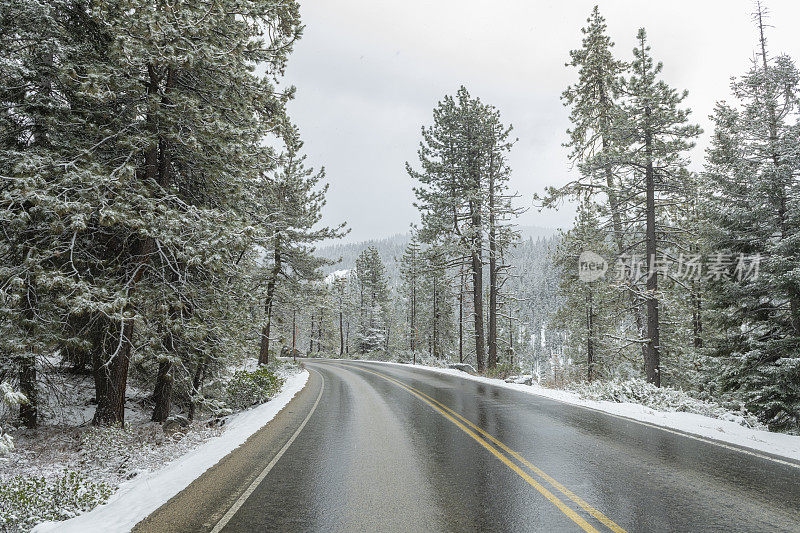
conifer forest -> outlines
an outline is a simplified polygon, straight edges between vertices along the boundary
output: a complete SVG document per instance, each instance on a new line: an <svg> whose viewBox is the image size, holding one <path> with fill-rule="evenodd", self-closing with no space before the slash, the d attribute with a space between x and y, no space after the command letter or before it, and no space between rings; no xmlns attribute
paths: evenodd
<svg viewBox="0 0 800 533"><path fill-rule="evenodd" d="M339 90L333 81L359 75L308 55L292 70L306 36L337 24L370 33L372 6L349 0L341 13L365 13L363 22L303 0L0 0L0 531L183 531L158 521L167 512L172 492L128 524L100 518L66 527L105 508L172 462L224 444L250 414L279 405L240 441L250 441L286 417L279 409L317 401L286 446L314 429L313 410L354 403L400 409L405 402L426 402L519 469L527 468L499 439L512 439L480 414L469 415L471 399L457 401L400 371L423 367L561 400L635 407L728 421L741 430L771 436L790 452L766 447L750 454L784 457L795 476L800 459L800 73L794 57L773 43L793 33L794 22L779 1L715 3L750 31L747 34L713 33L748 52L731 59L743 68L727 73L727 85L709 95L707 79L682 73L685 64L715 60L697 48L666 36L658 17L641 15L636 26L616 8L567 6L559 20L506 20L508 26L533 24L532 33L556 24L563 39L526 53L549 62L564 81L556 91L543 73L541 87L531 87L530 109L505 108L489 69L484 78L446 77L449 89L415 95L361 81L364 91L393 95L389 111L368 100L326 139L320 137L331 120L303 108L305 98ZM311 518L262 503L271 526L246 521L251 498L185 530L703 530L702 512L653 524L554 487L558 517L512 521L522 510L491 521L454 511L462 522L427 522L423 510L394 526ZM360 398L362 385L349 385L350 401L327 399L335 376L351 366L381 388L403 386L403 400ZM737 523L746 530L778 530L798 517L797 501L788 495L782 511L737 508L763 525ZM476 39L501 39L503 30L477 21L505 4L480 3L475 30ZM258 480L294 495L291 483L282 484L281 451ZM469 62L456 40L443 47L453 55L443 73ZM347 138L357 128L381 123L382 130L359 132L376 144L361 146ZM356 63L365 69L392 70L392 62L376 64L366 47ZM710 104L699 113L690 107L698 90ZM420 6L421 27L441 21ZM440 435L428 443L438 454L450 441ZM362 182L347 173L372 165ZM730 449L772 437L727 442ZM667 425L713 441L719 436ZM522 68L493 58L492 68ZM561 472L533 453L557 480ZM526 138L530 122L544 138ZM410 61L399 43L397 65ZM341 418L342 435L358 431ZM394 438L399 463L405 440ZM457 3L440 14L457 18ZM555 147L545 154L534 148L546 142ZM330 87L307 80L329 77Z"/></svg>

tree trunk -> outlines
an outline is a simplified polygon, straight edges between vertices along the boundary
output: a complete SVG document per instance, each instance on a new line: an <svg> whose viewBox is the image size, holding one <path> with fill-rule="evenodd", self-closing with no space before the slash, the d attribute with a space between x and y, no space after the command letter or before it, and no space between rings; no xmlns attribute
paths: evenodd
<svg viewBox="0 0 800 533"><path fill-rule="evenodd" d="M475 341L477 370L482 373L485 369L485 336L484 329L483 296L482 232L480 205L470 202L472 232L471 241L471 266L473 282L473 308L475 329L474 333Z"/></svg>
<svg viewBox="0 0 800 533"><path fill-rule="evenodd" d="M510 364L513 368L514 360L514 352L513 331L513 324L511 316L511 313L509 313L509 354Z"/></svg>
<svg viewBox="0 0 800 533"><path fill-rule="evenodd" d="M433 307L432 311L433 321L432 354L435 358L439 358L438 345L438 312L437 289L437 285L435 277L433 279L433 296L432 301Z"/></svg>
<svg viewBox="0 0 800 533"><path fill-rule="evenodd" d="M318 353L322 351L323 327L324 312L324 308L321 308L320 311L317 322L317 335L316 348Z"/></svg>
<svg viewBox="0 0 800 533"><path fill-rule="evenodd" d="M192 381L192 399L190 400L188 416L189 420L193 420L195 415L197 402L195 398L199 393L201 385L205 375L207 361L205 355L198 362L197 366L196 366Z"/></svg>
<svg viewBox="0 0 800 533"><path fill-rule="evenodd" d="M104 351L94 358L94 369L97 400L97 407L91 424L104 426L115 425L124 427L125 405L125 396L131 352L133 328L133 318L129 318L117 324L121 329L119 333L120 337L113 335L108 336L119 340L114 351L112 343L106 340L100 344ZM125 309L128 313L132 312L130 306ZM109 356L104 356L107 352Z"/></svg>
<svg viewBox="0 0 800 533"><path fill-rule="evenodd" d="M27 402L19 404L19 412L20 420L25 427L31 429L35 428L38 423L38 401L35 340L36 332L35 328L37 299L35 290L31 283L31 279L27 277L24 303L25 307L22 311L24 318L26 334L28 342L25 352L19 359L18 378L21 393L26 396Z"/></svg>
<svg viewBox="0 0 800 533"><path fill-rule="evenodd" d="M488 336L488 368L491 370L496 368L497 364L497 260L496 256L497 250L496 244L495 211L494 171L490 163L488 199L489 205L489 232L488 236L489 244L489 313Z"/></svg>
<svg viewBox="0 0 800 533"><path fill-rule="evenodd" d="M296 351L296 310L296 309L293 309L292 322L292 354L294 358Z"/></svg>
<svg viewBox="0 0 800 533"><path fill-rule="evenodd" d="M461 269L461 274L459 294L459 362L463 364L463 300L464 296L465 276L463 267L463 263Z"/></svg>
<svg viewBox="0 0 800 533"><path fill-rule="evenodd" d="M588 293L587 302L587 377L588 381L592 381L594 377L595 358L594 349L594 321L593 308L592 293L590 289Z"/></svg>
<svg viewBox="0 0 800 533"><path fill-rule="evenodd" d="M701 296L698 289L693 281L693 292L692 296L693 304L693 344L695 348L702 348L703 344L702 335L702 303Z"/></svg>
<svg viewBox="0 0 800 533"><path fill-rule="evenodd" d="M652 132L649 125L651 110L647 106L645 113L647 124L645 128L645 149L647 161L646 174L646 237L647 287L647 349L645 361L645 371L647 381L659 387L661 383L660 368L660 359L658 301L657 295L658 283L656 268L657 242L655 212L655 194L654 171L652 159Z"/></svg>
<svg viewBox="0 0 800 533"><path fill-rule="evenodd" d="M340 351L339 353L340 357L344 355L345 347L344 333L343 326L343 313L340 308L339 317L339 322L340 344Z"/></svg>
<svg viewBox="0 0 800 533"><path fill-rule="evenodd" d="M171 397L173 385L172 364L169 360L162 360L159 365L153 398L154 402L154 408L151 419L154 422L163 423L169 416L171 408Z"/></svg>
<svg viewBox="0 0 800 533"><path fill-rule="evenodd" d="M24 354L20 359L19 372L18 376L19 380L20 392L25 395L27 402L19 404L19 414L22 424L27 428L32 429L38 426L38 401L36 363L34 353Z"/></svg>
<svg viewBox="0 0 800 533"><path fill-rule="evenodd" d="M309 342L309 346L308 350L309 356L313 352L314 342L314 312L312 311L310 315L310 319Z"/></svg>
<svg viewBox="0 0 800 533"><path fill-rule="evenodd" d="M167 358L160 360L153 394L154 408L150 421L162 423L168 418L171 407L171 396L173 387L172 364L173 363ZM164 346L167 351L174 354L175 348L174 337L169 326L164 341ZM179 313L178 309L171 305L170 308L170 316L172 320L177 320Z"/></svg>
<svg viewBox="0 0 800 533"><path fill-rule="evenodd" d="M280 232L275 236L274 255L274 265L267 286L267 291L265 305L265 323L262 329L262 334L259 358L259 364L269 364L269 347L271 323L272 311L275 289L282 265Z"/></svg>
<svg viewBox="0 0 800 533"><path fill-rule="evenodd" d="M412 277L411 292L411 340L410 338L411 348L412 352L417 349L416 343L417 339L416 314L416 272L414 272L414 277ZM412 261L415 261L415 259L412 255ZM411 268L416 268L415 266Z"/></svg>
<svg viewBox="0 0 800 533"><path fill-rule="evenodd" d="M476 352L476 360L478 371L482 373L485 369L485 343L483 313L483 302L482 298L483 282L482 263L481 254L473 250L472 255L473 298L473 306L475 330L474 333Z"/></svg>

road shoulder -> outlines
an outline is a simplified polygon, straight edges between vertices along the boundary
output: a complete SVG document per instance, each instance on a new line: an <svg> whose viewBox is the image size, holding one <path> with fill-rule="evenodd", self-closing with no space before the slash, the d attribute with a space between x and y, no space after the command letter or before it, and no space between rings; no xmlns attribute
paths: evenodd
<svg viewBox="0 0 800 533"><path fill-rule="evenodd" d="M253 434L240 446L228 454L185 488L135 526L132 530L137 533L163 532L168 531L172 533L183 532L210 531L214 526L280 450L302 422L312 407L321 387L321 377L312 371L305 386L264 426Z"/></svg>

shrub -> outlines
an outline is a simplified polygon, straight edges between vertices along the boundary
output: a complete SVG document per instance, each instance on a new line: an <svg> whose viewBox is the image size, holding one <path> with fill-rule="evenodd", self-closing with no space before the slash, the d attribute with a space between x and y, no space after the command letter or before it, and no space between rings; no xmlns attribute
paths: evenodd
<svg viewBox="0 0 800 533"><path fill-rule="evenodd" d="M696 399L690 396L685 391L664 387L659 387L639 379L586 382L570 385L567 389L578 393L582 398L594 400L601 400L619 403L636 403L659 411L676 412L687 412L725 420L733 421L745 426L761 428L761 425L754 416L742 408L736 413L730 411L715 403Z"/></svg>
<svg viewBox="0 0 800 533"><path fill-rule="evenodd" d="M66 470L54 477L30 476L14 476L3 480L0 484L0 530L13 532L20 531L28 531L40 522L66 520L106 502L113 490L108 484L101 482L93 482L77 472Z"/></svg>
<svg viewBox="0 0 800 533"><path fill-rule="evenodd" d="M0 407L12 407L27 402L27 398L23 394L13 390L8 383L0 383ZM0 458L10 453L14 448L14 443L12 437L4 432L2 426L0 426Z"/></svg>
<svg viewBox="0 0 800 533"><path fill-rule="evenodd" d="M226 402L229 407L236 409L244 409L267 401L279 392L285 380L279 377L266 366L260 366L257 370L249 371L243 370L237 371L228 383L226 393Z"/></svg>
<svg viewBox="0 0 800 533"><path fill-rule="evenodd" d="M521 371L520 367L517 365L512 365L509 361L504 361L498 363L494 369L487 369L486 374L489 377L505 379L513 375L518 375Z"/></svg>
<svg viewBox="0 0 800 533"><path fill-rule="evenodd" d="M129 455L130 449L128 441L129 437L123 428L116 426L108 427L91 427L81 435L81 449L83 456L93 463L100 464L108 462L116 462L121 460Z"/></svg>

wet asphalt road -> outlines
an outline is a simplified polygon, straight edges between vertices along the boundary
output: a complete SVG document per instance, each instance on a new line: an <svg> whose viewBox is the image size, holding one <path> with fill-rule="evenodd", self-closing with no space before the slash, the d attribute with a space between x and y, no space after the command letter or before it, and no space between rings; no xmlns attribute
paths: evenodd
<svg viewBox="0 0 800 533"><path fill-rule="evenodd" d="M366 363L307 360L312 379L268 437L253 449L279 448L320 398L316 408L295 440L221 530L225 533L259 531L718 531L800 531L800 469L783 464L602 413L511 390L410 367ZM148 531L209 531L275 454L271 451L249 468L240 460L239 483L211 490L222 476L210 471L199 493L192 486L151 516ZM175 517L193 501L199 511Z"/></svg>

